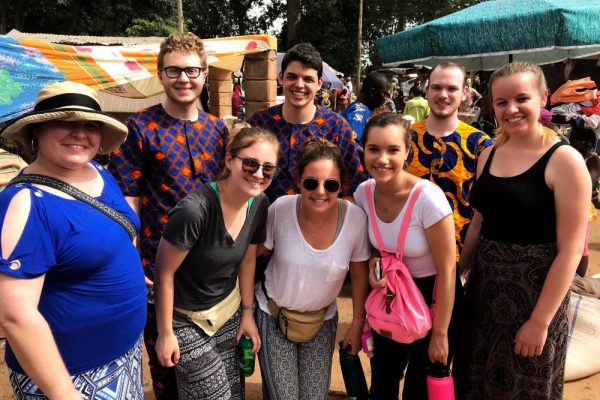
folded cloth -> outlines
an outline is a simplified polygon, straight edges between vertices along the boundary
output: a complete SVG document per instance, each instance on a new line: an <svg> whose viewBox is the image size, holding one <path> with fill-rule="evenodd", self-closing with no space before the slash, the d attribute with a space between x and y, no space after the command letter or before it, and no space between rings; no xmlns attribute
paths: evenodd
<svg viewBox="0 0 600 400"><path fill-rule="evenodd" d="M575 293L596 298L600 298L600 279L590 278L575 277L571 285L571 290Z"/></svg>
<svg viewBox="0 0 600 400"><path fill-rule="evenodd" d="M595 99L592 106L588 107L582 107L581 110L584 114L588 116L595 115L600 115L600 99L596 98L598 99Z"/></svg>
<svg viewBox="0 0 600 400"><path fill-rule="evenodd" d="M589 90L596 87L596 83L589 78L591 77L586 77L581 79L568 81L557 89L551 96L550 101L552 105L560 103L581 102L581 101L592 100L596 98L596 90Z"/></svg>

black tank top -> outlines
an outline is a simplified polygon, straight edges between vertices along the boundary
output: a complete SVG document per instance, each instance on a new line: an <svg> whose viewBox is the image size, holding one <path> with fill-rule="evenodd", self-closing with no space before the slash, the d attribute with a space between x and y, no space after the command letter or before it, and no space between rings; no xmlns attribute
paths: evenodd
<svg viewBox="0 0 600 400"><path fill-rule="evenodd" d="M496 149L492 149L481 175L473 185L470 197L470 204L483 215L481 233L484 238L503 242L521 244L556 243L556 223L555 204L553 191L549 189L545 181L544 174L548 161L556 149L567 143L557 142L545 154L526 171L516 176L510 177L498 177L491 175L489 171Z"/></svg>

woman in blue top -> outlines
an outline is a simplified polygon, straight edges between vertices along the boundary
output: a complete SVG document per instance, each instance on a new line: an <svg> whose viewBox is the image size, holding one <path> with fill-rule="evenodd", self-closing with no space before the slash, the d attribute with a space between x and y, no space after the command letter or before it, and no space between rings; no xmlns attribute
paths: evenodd
<svg viewBox="0 0 600 400"><path fill-rule="evenodd" d="M64 192L44 185L23 183L9 185L0 195L1 256L0 263L0 326L5 332L7 340L6 357L11 382L17 399L143 399L141 364L141 333L145 324L146 293L141 262L130 235L122 225L85 202L75 199ZM39 92L34 111L8 124L2 132L2 137L20 142L35 159L22 173L24 177L33 174L59 179L106 204L139 228L139 220L124 199L116 183L108 172L92 160L98 153L105 154L115 150L126 137L127 127L101 111L94 91L84 85L67 82L50 84Z"/></svg>

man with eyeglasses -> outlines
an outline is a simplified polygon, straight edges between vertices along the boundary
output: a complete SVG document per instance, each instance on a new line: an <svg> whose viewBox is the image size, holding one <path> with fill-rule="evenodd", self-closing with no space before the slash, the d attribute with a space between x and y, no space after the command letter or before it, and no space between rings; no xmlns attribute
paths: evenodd
<svg viewBox="0 0 600 400"><path fill-rule="evenodd" d="M278 164L280 172L265 192L271 202L284 195L296 192L296 184L294 176L297 167L299 150L302 144L312 137L320 137L333 143L339 147L346 170L346 180L349 184L342 188L343 195L351 196L357 186L366 179L358 154L356 141L351 127L342 116L323 107L315 105L314 99L323 82L322 74L323 66L319 52L309 43L301 43L288 50L283 58L279 79L283 87L284 103L255 113L248 121L251 125L267 129L276 135L281 146Z"/></svg>
<svg viewBox="0 0 600 400"><path fill-rule="evenodd" d="M463 66L451 63L444 63L435 67L431 72L426 92L430 112L426 119L414 123L411 128L413 132L412 144L413 150L412 160L407 168L408 172L437 184L444 192L454 213L457 249L457 258L462 250L462 246L472 214L472 208L468 200L471 187L475 179L476 166L479 155L484 148L492 145L492 140L484 133L459 120L458 110L462 101L467 94L466 73Z"/></svg>
<svg viewBox="0 0 600 400"><path fill-rule="evenodd" d="M128 123L129 133L126 141L113 155L109 168L119 183L127 200L139 214L142 224L138 241L148 288L152 293L154 265L158 244L168 219L168 211L188 194L201 187L204 183L216 180L225 151L229 131L221 120L198 109L198 99L205 83L207 67L206 56L202 41L192 33L173 33L161 44L158 59L158 76L167 96L164 102L140 111L130 116ZM156 400L176 400L178 396L174 370L160 365L154 349L157 333L153 296L149 295L148 318L144 334Z"/></svg>

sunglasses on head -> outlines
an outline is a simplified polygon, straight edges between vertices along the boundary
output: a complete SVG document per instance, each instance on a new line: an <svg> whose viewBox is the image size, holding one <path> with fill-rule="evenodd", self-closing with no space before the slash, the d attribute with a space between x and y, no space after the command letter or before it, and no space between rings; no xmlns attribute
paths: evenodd
<svg viewBox="0 0 600 400"><path fill-rule="evenodd" d="M339 191L341 185L340 182L334 179L326 179L323 183L325 190L330 193L335 193ZM319 180L313 177L307 177L302 182L303 188L308 191L313 191L318 188L320 183Z"/></svg>
<svg viewBox="0 0 600 400"><path fill-rule="evenodd" d="M265 179L272 179L276 177L279 171L279 168L271 164L266 163L261 165L256 159L250 158L246 158L234 156L242 161L242 171L247 174L251 175L257 172L262 167L262 174Z"/></svg>

